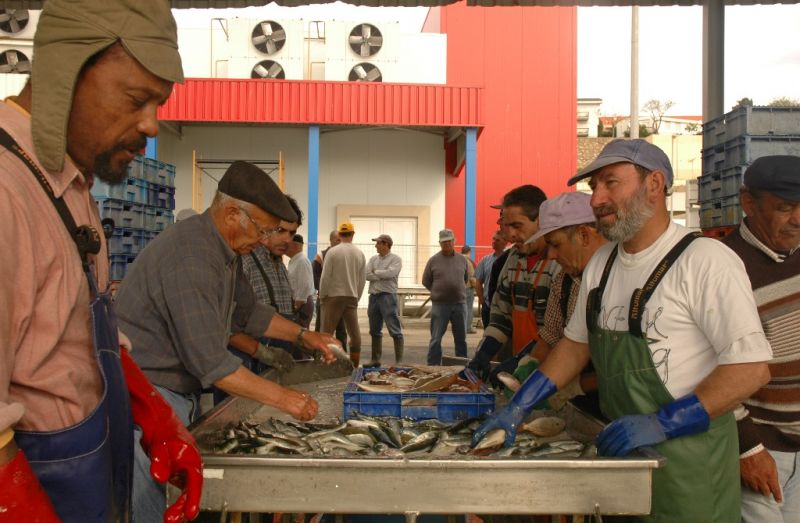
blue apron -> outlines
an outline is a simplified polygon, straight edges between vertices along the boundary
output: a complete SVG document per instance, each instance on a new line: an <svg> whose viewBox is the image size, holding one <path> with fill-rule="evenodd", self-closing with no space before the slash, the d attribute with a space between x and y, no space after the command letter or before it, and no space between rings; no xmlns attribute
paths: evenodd
<svg viewBox="0 0 800 523"><path fill-rule="evenodd" d="M32 468L52 502L60 519L65 522L98 523L112 521L129 521L133 463L133 428L129 396L121 365L117 324L110 293L99 293L95 279L87 260L87 251L78 240L78 229L62 198L55 198L49 185L38 168L6 132L0 128L0 144L20 158L29 168L52 200L71 235L76 241L93 299L90 304L94 352L104 384L104 392L96 408L88 417L76 424L61 430L44 432L15 430L15 442L24 452Z"/></svg>

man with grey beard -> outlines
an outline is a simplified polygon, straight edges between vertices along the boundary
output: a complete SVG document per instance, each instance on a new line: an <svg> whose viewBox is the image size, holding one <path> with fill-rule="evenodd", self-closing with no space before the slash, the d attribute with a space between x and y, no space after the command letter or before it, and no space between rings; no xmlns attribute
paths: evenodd
<svg viewBox="0 0 800 523"><path fill-rule="evenodd" d="M508 446L514 441L517 427L537 404L572 381L591 359L597 371L601 411L611 422L597 437L598 452L605 456L623 456L642 446L652 446L668 459L668 466L653 471L652 521L739 521L740 493L737 431L732 409L769 381L771 349L763 331L744 267L738 257L720 242L703 237L670 221L665 200L674 179L669 159L659 148L643 140L616 140L608 143L596 160L568 181L570 185L589 177L592 190L591 205L600 231L611 242L598 249L584 270L576 308L559 343L537 371L532 374L506 406L484 422L474 435L474 445L493 429L504 429Z"/></svg>

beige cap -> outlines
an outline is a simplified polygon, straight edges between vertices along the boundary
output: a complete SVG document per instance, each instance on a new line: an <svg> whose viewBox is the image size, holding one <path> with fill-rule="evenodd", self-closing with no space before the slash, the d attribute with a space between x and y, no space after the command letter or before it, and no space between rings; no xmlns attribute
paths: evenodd
<svg viewBox="0 0 800 523"><path fill-rule="evenodd" d="M67 125L77 78L86 61L99 52L119 41L125 50L154 75L171 82L183 83L183 73L177 43L177 26L170 10L170 2L161 0L49 0L44 5L34 38L34 54L32 72L32 131L37 157L48 170L59 171L63 169L66 146Z"/></svg>

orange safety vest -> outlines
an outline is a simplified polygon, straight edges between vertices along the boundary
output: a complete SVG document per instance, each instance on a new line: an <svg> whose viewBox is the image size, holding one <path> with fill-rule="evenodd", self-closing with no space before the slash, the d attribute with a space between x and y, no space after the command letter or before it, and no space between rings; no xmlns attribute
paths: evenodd
<svg viewBox="0 0 800 523"><path fill-rule="evenodd" d="M536 319L536 315L533 309L535 290L542 275L542 271L544 264L540 266L531 288L531 294L525 298L527 299L527 310L521 311L515 307L517 283L521 272L522 263L527 263L527 259L523 259L518 262L513 282L511 286L512 320L512 354L515 355L531 340L539 337L538 332L538 325ZM540 255L536 255L534 265L538 264L541 259Z"/></svg>

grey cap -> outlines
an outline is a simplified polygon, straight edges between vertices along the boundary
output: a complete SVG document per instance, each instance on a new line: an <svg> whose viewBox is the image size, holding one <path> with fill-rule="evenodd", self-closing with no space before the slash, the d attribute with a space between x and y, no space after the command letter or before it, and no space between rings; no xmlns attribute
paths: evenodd
<svg viewBox="0 0 800 523"><path fill-rule="evenodd" d="M439 242L451 241L455 241L455 236L452 230L448 229L442 229L439 233Z"/></svg>
<svg viewBox="0 0 800 523"><path fill-rule="evenodd" d="M570 226L594 223L596 219L590 204L591 196L580 192L566 192L555 198L549 199L540 206L539 213L539 231L525 242L527 244L532 243L548 233Z"/></svg>
<svg viewBox="0 0 800 523"><path fill-rule="evenodd" d="M769 192L780 198L795 202L800 201L800 157L787 155L775 155L757 158L746 170L743 177L743 184L751 189Z"/></svg>
<svg viewBox="0 0 800 523"><path fill-rule="evenodd" d="M235 161L227 170L218 184L218 190L229 196L255 205L265 212L287 222L297 222L298 218L289 201L269 175L253 164L243 161Z"/></svg>
<svg viewBox="0 0 800 523"><path fill-rule="evenodd" d="M393 245L393 241L390 235L386 234L382 234L375 238L372 238L372 241L382 241L386 243L391 247Z"/></svg>
<svg viewBox="0 0 800 523"><path fill-rule="evenodd" d="M668 157L660 148L642 139L617 139L608 143L593 162L569 179L567 186L572 185L583 179L591 176L597 171L609 165L622 162L635 164L652 171L660 171L665 175L667 187L671 187L673 182L673 171Z"/></svg>

